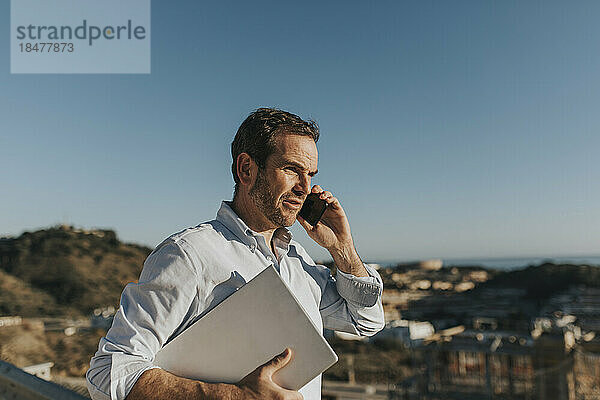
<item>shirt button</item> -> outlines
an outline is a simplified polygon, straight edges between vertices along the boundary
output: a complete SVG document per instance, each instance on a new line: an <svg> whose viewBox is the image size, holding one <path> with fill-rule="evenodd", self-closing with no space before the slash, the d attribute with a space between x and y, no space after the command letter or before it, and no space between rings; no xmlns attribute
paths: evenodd
<svg viewBox="0 0 600 400"><path fill-rule="evenodd" d="M270 256L268 256L266 257L268 261L272 261L272 257Z"/></svg>
<svg viewBox="0 0 600 400"><path fill-rule="evenodd" d="M255 251L256 247L255 245L250 245L250 249L253 253Z"/></svg>

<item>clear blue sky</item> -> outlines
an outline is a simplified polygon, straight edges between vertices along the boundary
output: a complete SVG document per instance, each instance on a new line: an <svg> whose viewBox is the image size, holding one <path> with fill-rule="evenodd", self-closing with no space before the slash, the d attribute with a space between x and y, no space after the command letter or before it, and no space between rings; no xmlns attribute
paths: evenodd
<svg viewBox="0 0 600 400"><path fill-rule="evenodd" d="M83 227L114 228L122 240L154 246L172 232L213 218L221 200L232 198L229 145L238 126L250 111L260 106L276 106L318 121L321 128L319 173L315 181L338 196L348 214L359 253L367 260L400 260L435 257L483 257L600 254L600 29L598 23L599 1L508 1L270 2L152 1L152 73L148 75L11 75L9 55L9 1L0 2L1 61L0 72L0 235L12 235L63 222ZM296 225L292 231L317 260L327 257Z"/></svg>

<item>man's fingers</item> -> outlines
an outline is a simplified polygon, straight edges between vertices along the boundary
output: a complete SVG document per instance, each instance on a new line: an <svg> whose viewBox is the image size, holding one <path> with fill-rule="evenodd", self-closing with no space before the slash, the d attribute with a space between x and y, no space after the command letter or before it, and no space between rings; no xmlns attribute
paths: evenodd
<svg viewBox="0 0 600 400"><path fill-rule="evenodd" d="M327 203L335 208L337 208L341 207L339 201L336 197L333 196L327 199L326 198Z"/></svg>
<svg viewBox="0 0 600 400"><path fill-rule="evenodd" d="M315 185L314 187L313 185L311 192L319 194L319 198L326 201L329 205L333 205L335 209L340 207L340 205L339 200L335 197L333 195L330 191L324 191L319 185Z"/></svg>
<svg viewBox="0 0 600 400"><path fill-rule="evenodd" d="M326 201L328 204L332 204L334 202L338 200L332 195L329 196L324 198L322 196L322 199Z"/></svg>
<svg viewBox="0 0 600 400"><path fill-rule="evenodd" d="M270 360L260 366L241 380L237 385L246 393L251 396L243 398L262 399L275 399L298 400L302 400L303 396L299 392L286 389L280 386L277 382L273 380L273 374L288 365L292 358L292 349L286 348L283 352L275 356Z"/></svg>
<svg viewBox="0 0 600 400"><path fill-rule="evenodd" d="M328 191L325 191L321 193L319 197L324 200L328 198L333 197L332 193Z"/></svg>
<svg viewBox="0 0 600 400"><path fill-rule="evenodd" d="M287 365L291 360L291 349L287 348L282 353L276 356L265 364L264 366L272 376L273 373Z"/></svg>
<svg viewBox="0 0 600 400"><path fill-rule="evenodd" d="M302 394L296 391L286 390L288 389L282 389L282 392L288 396L284 398L286 399L295 400L303 400L304 398Z"/></svg>

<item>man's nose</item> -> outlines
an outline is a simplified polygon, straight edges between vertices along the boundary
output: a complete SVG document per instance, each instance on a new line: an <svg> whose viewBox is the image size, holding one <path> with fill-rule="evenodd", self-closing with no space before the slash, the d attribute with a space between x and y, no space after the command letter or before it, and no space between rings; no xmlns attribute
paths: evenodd
<svg viewBox="0 0 600 400"><path fill-rule="evenodd" d="M302 194L306 194L310 192L311 177L307 174L300 174L299 177L298 181L294 188L296 192L302 192ZM296 193L299 194L301 193Z"/></svg>

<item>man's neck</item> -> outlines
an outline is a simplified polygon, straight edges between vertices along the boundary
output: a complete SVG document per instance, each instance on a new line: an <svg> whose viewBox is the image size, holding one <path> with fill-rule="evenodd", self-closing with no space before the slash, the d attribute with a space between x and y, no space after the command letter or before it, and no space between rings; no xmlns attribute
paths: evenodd
<svg viewBox="0 0 600 400"><path fill-rule="evenodd" d="M277 227L273 227L273 224L269 222L255 206L251 199L242 199L243 195L239 194L233 200L231 204L231 208L237 215L251 230L264 236L266 242L272 250L271 241L273 234Z"/></svg>

